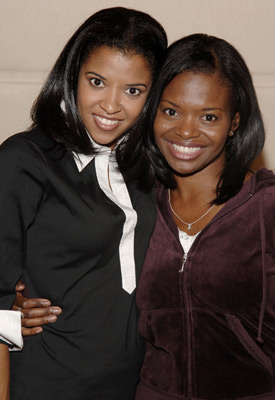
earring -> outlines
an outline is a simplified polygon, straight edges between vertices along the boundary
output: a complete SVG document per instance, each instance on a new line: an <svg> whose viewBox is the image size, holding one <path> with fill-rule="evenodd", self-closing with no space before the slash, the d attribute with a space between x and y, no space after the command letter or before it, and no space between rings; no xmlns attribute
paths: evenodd
<svg viewBox="0 0 275 400"><path fill-rule="evenodd" d="M234 134L234 132L232 130L229 132L229 136L231 136L231 138Z"/></svg>

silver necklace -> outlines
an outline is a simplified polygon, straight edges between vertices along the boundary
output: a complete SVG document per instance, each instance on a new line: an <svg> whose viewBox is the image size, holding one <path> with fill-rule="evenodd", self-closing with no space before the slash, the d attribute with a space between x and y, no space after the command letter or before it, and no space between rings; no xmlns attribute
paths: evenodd
<svg viewBox="0 0 275 400"><path fill-rule="evenodd" d="M200 220L204 217L214 208L215 204L214 204L202 215L197 219L194 221L190 223L188 223L182 220L174 210L171 204L170 197L170 189L168 189L168 199L171 210L176 217L184 224L188 226L187 230L191 230L193 224L194 224Z"/></svg>

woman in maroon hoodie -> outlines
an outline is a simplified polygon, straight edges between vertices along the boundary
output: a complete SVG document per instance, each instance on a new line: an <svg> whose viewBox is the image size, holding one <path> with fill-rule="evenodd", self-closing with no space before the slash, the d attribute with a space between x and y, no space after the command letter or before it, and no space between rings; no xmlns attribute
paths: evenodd
<svg viewBox="0 0 275 400"><path fill-rule="evenodd" d="M273 257L275 238L275 178L272 172L262 169L253 174L249 167L263 148L264 130L259 108L249 71L240 54L229 43L214 37L198 34L183 38L171 46L151 98L151 133L147 141L150 157L160 183L156 190L157 212L157 223L150 243L137 292L137 304L140 311L140 332L147 342L147 349L141 373L141 380L136 393L136 400L200 399L275 399L274 379L275 365L275 270Z"/></svg>
<svg viewBox="0 0 275 400"><path fill-rule="evenodd" d="M147 138L148 151L158 180L156 195L158 217L137 291L137 302L140 313L140 332L147 342L147 349L135 400L201 399L274 399L275 337L275 269L273 259L274 246L275 182L274 174L262 168L255 173L250 170L251 164L261 152L264 142L264 129L256 96L249 70L239 53L229 43L214 37L198 34L183 38L171 46L158 81L152 92L151 134Z"/></svg>

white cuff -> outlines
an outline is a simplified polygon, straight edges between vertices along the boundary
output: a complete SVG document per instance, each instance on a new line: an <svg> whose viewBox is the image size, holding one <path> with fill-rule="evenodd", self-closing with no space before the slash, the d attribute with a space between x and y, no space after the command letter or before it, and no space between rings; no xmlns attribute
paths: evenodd
<svg viewBox="0 0 275 400"><path fill-rule="evenodd" d="M21 350L23 347L23 340L21 332L21 312L8 310L0 310L0 339L4 341L8 344L14 346L13 350Z"/></svg>

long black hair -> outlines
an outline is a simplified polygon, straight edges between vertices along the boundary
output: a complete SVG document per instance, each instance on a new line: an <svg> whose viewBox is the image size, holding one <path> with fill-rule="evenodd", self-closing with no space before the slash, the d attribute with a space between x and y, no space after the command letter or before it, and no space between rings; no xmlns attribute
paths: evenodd
<svg viewBox="0 0 275 400"><path fill-rule="evenodd" d="M232 197L241 189L245 177L252 163L260 153L264 145L265 133L257 98L249 70L244 60L237 50L230 44L222 39L204 34L193 34L175 42L169 47L166 59L160 72L159 77L151 91L149 105L150 109L149 124L150 133L144 136L149 156L155 172L160 181L167 187L172 189L177 186L171 169L160 152L154 139L153 126L159 102L164 90L174 77L185 71L212 74L217 72L225 84L229 85L231 96L231 114L233 118L236 113L240 112L240 123L233 137L228 137L225 150L225 166L218 183L215 204L222 204Z"/></svg>
<svg viewBox="0 0 275 400"><path fill-rule="evenodd" d="M72 36L59 56L34 105L31 112L33 123L31 128L38 126L49 136L56 141L64 144L69 150L84 154L92 154L94 150L78 111L77 104L77 96L79 72L82 65L93 51L103 46L117 49L127 53L141 55L145 59L154 79L158 73L163 61L167 47L167 38L163 27L149 15L140 11L119 7L115 7L101 10L89 17ZM142 158L146 159L146 155L141 143L141 133L138 120L134 125L129 129L126 141L120 147L117 152L117 158L122 170L127 174L127 169L131 162L129 154L142 166ZM145 117L146 104L141 114L140 119ZM128 173L130 180L131 172Z"/></svg>

